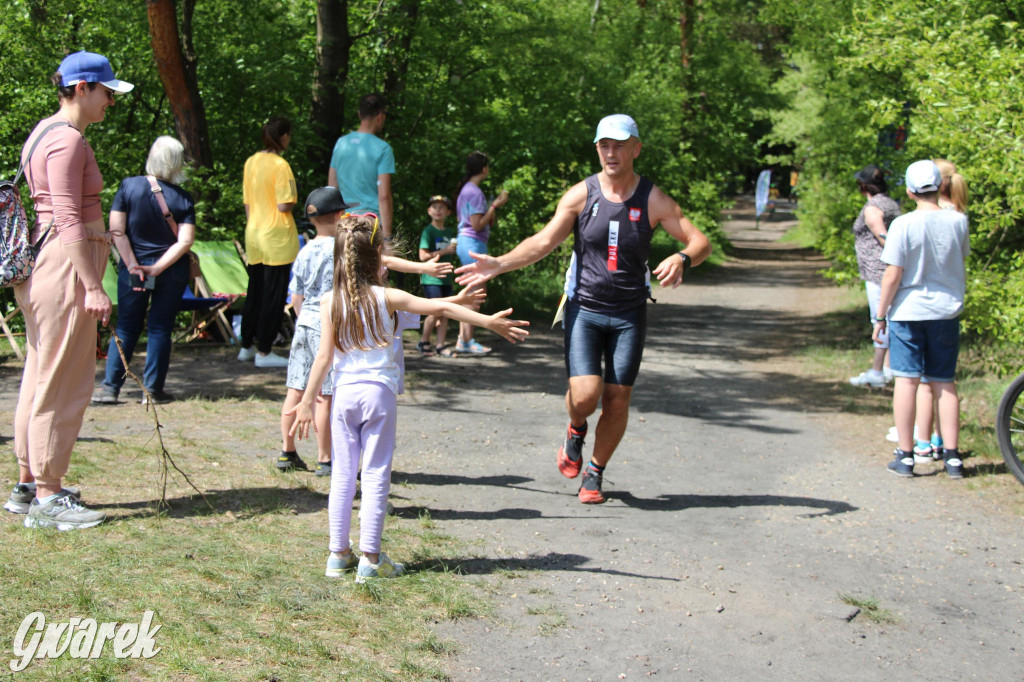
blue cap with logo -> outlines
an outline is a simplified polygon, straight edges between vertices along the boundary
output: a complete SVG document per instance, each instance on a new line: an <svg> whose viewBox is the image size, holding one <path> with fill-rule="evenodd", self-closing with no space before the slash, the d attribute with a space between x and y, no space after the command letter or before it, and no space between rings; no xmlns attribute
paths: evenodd
<svg viewBox="0 0 1024 682"><path fill-rule="evenodd" d="M63 86L67 87L72 86L80 82L92 83L97 82L118 93L128 93L134 88L133 84L117 79L107 58L101 55L84 51L80 51L69 55L63 60L58 70L61 75Z"/></svg>

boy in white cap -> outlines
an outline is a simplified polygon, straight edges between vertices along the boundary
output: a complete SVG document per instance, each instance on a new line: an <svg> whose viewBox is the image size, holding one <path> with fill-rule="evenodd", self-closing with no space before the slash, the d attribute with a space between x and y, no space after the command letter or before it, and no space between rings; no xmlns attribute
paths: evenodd
<svg viewBox="0 0 1024 682"><path fill-rule="evenodd" d="M922 376L926 378L938 399L945 471L952 478L963 478L963 468L958 450L959 404L954 380L959 346L959 316L962 310L965 291L965 260L970 250L967 219L964 214L939 207L940 170L930 159L911 163L906 172L907 195L916 203L916 210L897 218L891 223L881 259L887 266L882 280L880 301L874 329L875 340L888 329L892 370L895 378L893 409L899 441L893 460L886 466L891 473L903 477L913 477L913 434L916 392Z"/></svg>
<svg viewBox="0 0 1024 682"><path fill-rule="evenodd" d="M572 187L559 201L554 217L544 228L506 254L496 257L472 253L477 262L459 268L459 284L472 285L540 260L572 234L575 238L565 289L565 357L569 385L566 400L570 424L555 459L561 474L574 479L582 469L584 439L588 430L587 420L601 404L601 415L596 428L592 457L577 494L583 504L599 504L607 501L602 491L603 472L625 432L634 381L638 372L646 334L646 302L650 295L650 274L654 274L663 286L678 286L688 268L702 263L712 251L709 240L684 216L678 204L646 178L634 172L633 164L641 149L637 123L625 114L614 114L599 121L594 141L603 170ZM652 235L658 224L686 247L662 261L651 273L647 266Z"/></svg>

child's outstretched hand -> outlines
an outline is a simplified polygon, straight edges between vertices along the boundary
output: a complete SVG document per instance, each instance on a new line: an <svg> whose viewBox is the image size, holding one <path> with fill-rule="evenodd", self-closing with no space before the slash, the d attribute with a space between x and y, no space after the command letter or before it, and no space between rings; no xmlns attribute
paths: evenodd
<svg viewBox="0 0 1024 682"><path fill-rule="evenodd" d="M450 262L439 262L440 252L425 262L426 270L423 274L438 278L442 278L447 275L453 272L454 267Z"/></svg>
<svg viewBox="0 0 1024 682"><path fill-rule="evenodd" d="M289 431L289 435L301 440L308 438L310 424L312 424L315 432L316 430L312 408L304 402L300 402L289 410L285 411L284 415L295 415L295 419Z"/></svg>
<svg viewBox="0 0 1024 682"><path fill-rule="evenodd" d="M452 297L452 302L469 308L473 310L477 310L487 297L486 290L480 287L465 287Z"/></svg>
<svg viewBox="0 0 1024 682"><path fill-rule="evenodd" d="M523 328L529 326L529 321L523 320L512 320L508 318L514 310L510 308L493 314L489 319L488 329L500 335L509 341L513 343L524 340L529 334L527 330Z"/></svg>

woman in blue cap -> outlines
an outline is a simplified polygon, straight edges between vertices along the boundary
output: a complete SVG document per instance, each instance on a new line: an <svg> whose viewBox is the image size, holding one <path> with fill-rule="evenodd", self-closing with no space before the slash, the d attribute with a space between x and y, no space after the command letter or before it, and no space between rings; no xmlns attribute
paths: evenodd
<svg viewBox="0 0 1024 682"><path fill-rule="evenodd" d="M116 78L106 57L84 51L67 56L51 79L58 90L59 112L39 122L27 141L21 156L37 217L31 240L43 239L34 271L27 281L15 288L15 297L25 316L27 348L25 365L15 420L15 449L19 464L19 480L4 508L26 515L25 526L67 530L96 526L106 515L83 507L78 491L61 487L91 394L95 370L96 319L107 325L113 307L101 284L109 250L109 234L105 227L100 200L103 181L92 149L83 134L89 125L102 122L117 93L129 93L134 86Z"/></svg>

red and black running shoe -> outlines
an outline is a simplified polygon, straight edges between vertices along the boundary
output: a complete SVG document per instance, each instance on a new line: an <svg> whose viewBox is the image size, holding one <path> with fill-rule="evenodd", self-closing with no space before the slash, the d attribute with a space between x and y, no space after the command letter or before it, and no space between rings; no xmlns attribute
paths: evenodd
<svg viewBox="0 0 1024 682"><path fill-rule="evenodd" d="M584 444L584 435L578 433L571 425L568 427L566 437L558 451L556 461L560 472L565 476L569 478L574 478L579 475L582 467L582 452Z"/></svg>
<svg viewBox="0 0 1024 682"><path fill-rule="evenodd" d="M578 494L580 502L584 504L601 504L605 502L606 498L601 490L602 484L602 475L597 473L592 468L585 471Z"/></svg>

